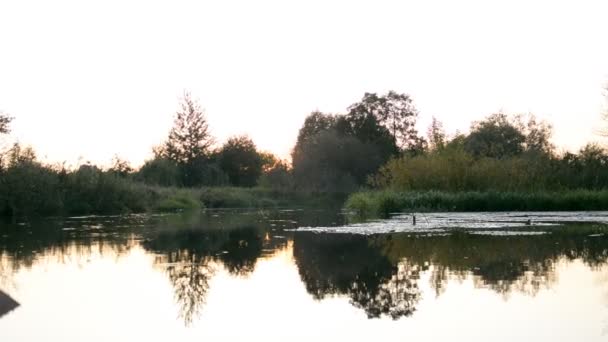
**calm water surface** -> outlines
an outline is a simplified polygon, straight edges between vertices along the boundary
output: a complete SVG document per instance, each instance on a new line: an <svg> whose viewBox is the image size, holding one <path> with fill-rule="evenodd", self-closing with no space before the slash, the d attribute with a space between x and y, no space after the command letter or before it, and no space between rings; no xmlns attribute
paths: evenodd
<svg viewBox="0 0 608 342"><path fill-rule="evenodd" d="M190 214L68 218L0 226L0 290L19 302L20 306L0 317L0 341L234 341L389 340L444 341L608 341L608 229L595 214L579 213L569 224L551 225L537 217L530 226L518 216L466 214L419 217L416 228L403 215L390 220L347 225L345 217L336 211L283 210L275 211L212 211Z"/></svg>

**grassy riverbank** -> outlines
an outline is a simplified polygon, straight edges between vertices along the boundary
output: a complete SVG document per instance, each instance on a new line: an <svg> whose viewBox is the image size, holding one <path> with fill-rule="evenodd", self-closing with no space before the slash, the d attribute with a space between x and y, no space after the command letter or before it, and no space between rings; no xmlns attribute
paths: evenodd
<svg viewBox="0 0 608 342"><path fill-rule="evenodd" d="M479 192L475 191L457 192L430 191L408 192L400 192L388 191L367 191L355 193L349 196L345 204L345 208L362 216L385 216L392 212L415 211L462 211L466 212L481 211L546 211L589 210L608 210L608 191L576 190L553 192L505 192L491 191Z"/></svg>
<svg viewBox="0 0 608 342"><path fill-rule="evenodd" d="M320 194L282 190L277 190L261 187L168 187L146 184L108 172L102 172L93 168L72 173L62 174L48 168L39 167L20 170L19 177L11 177L12 173L6 173L6 177L0 177L0 217L19 218L66 215L114 214L150 212L170 212L184 210L198 210L204 208L272 208L288 206L312 206L341 205L346 198L346 194Z"/></svg>

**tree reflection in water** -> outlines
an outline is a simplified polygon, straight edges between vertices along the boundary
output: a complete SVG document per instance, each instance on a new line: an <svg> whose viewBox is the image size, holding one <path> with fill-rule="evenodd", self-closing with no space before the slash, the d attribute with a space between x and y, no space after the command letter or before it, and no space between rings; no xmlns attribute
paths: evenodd
<svg viewBox="0 0 608 342"><path fill-rule="evenodd" d="M386 314L394 319L411 315L414 311L417 304L421 297L417 282L419 271L415 266L410 268L411 264L401 263L397 265L396 273L391 276L386 283L378 284L377 288L368 291L357 291L358 282L354 282L351 289L348 293L352 300L353 305L364 310L370 318L376 318Z"/></svg>
<svg viewBox="0 0 608 342"><path fill-rule="evenodd" d="M281 231L300 222L308 222L314 219L288 216L288 220L266 214L262 216L229 214L188 217L177 216L184 221L171 222L163 217L154 219L159 223L143 229L142 218L101 218L101 224L93 218L67 223L57 223L57 227L46 224L39 227L0 227L0 283L8 284L15 273L42 260L86 265L91 254L114 258L127 253L132 247L141 245L145 251L155 255L155 264L163 270L172 284L181 319L188 325L201 316L212 279L222 269L236 277L247 277L254 271L258 260L266 254L284 248L292 241L293 255L302 283L313 298L320 300L330 296L347 296L353 306L361 309L369 318L386 317L396 319L413 315L421 299L421 279L427 279L436 296L445 292L449 281L471 279L476 287L488 288L506 297L515 292L533 296L556 283L556 265L563 261L580 260L592 270L605 269L608 258L608 229L606 225L589 224L567 225L556 228L538 227L548 233L541 235L511 236L478 235L479 231L456 230L444 235L395 233L373 235L331 234ZM304 215L299 212L291 212L284 215ZM272 234L284 236L275 239Z"/></svg>
<svg viewBox="0 0 608 342"><path fill-rule="evenodd" d="M608 258L608 236L602 233L608 228L598 225L571 225L557 228L548 228L547 234L540 235L498 236L473 234L465 231L455 231L449 234L439 235L409 234L389 234L368 236L345 234L324 234L301 232L294 234L294 256L301 278L310 294L317 300L336 295L347 295L354 306L363 309L370 318L385 316L395 319L410 315L414 312L421 297L419 286L421 272L428 271L430 283L437 296L443 294L450 279L463 280L472 276L474 286L488 288L506 297L514 291L534 296L543 288L550 288L556 281L555 264L561 260L581 260L593 269L605 264Z"/></svg>
<svg viewBox="0 0 608 342"><path fill-rule="evenodd" d="M331 234L325 235L310 233L297 233L294 240L294 255L302 278L308 291L317 299L322 299L329 295L345 294L349 296L353 305L364 310L370 318L388 315L394 318L411 315L420 299L420 292L417 282L419 274L419 268L405 263L394 264L382 254L380 249L369 244L369 238L364 236Z"/></svg>
<svg viewBox="0 0 608 342"><path fill-rule="evenodd" d="M209 280L213 275L214 269L210 262L209 258L199 258L195 255L191 255L186 251L173 253L169 257L169 264L166 269L169 279L173 286L175 294L175 299L179 307L179 317L183 319L186 325L191 324L195 318L199 315L205 303L206 294L209 289Z"/></svg>
<svg viewBox="0 0 608 342"><path fill-rule="evenodd" d="M190 325L194 319L200 316L205 303L207 293L209 289L209 282L219 267L223 266L230 274L237 276L246 276L254 270L257 259L261 256L263 248L262 231L252 225L224 230L216 229L192 229L163 232L145 242L144 247L158 254L156 265L166 265L166 271L175 291L175 298L180 310L179 317L183 319L186 325Z"/></svg>

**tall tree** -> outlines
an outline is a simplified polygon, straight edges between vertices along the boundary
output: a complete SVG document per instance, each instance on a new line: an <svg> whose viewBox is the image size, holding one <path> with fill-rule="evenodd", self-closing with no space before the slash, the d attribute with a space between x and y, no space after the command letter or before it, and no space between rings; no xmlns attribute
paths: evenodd
<svg viewBox="0 0 608 342"><path fill-rule="evenodd" d="M208 161L210 153L210 149L214 141L209 131L207 119L203 110L197 100L193 99L189 93L185 92L182 100L180 104L180 108L176 113L173 126L171 129L167 140L161 147L154 150L157 159L166 159L177 164L180 170L182 184L188 186L200 185L205 182L205 178L208 173Z"/></svg>
<svg viewBox="0 0 608 342"><path fill-rule="evenodd" d="M373 118L377 125L384 127L388 132L392 138L394 145L398 148L405 150L416 148L420 145L420 138L415 127L418 112L414 105L410 96L406 94L401 94L394 91L390 91L385 95L379 96L375 93L365 93L361 101L354 104L349 107L349 120L362 128Z"/></svg>
<svg viewBox="0 0 608 342"><path fill-rule="evenodd" d="M430 125L427 131L427 135L429 146L431 150L441 150L445 147L446 143L446 134L442 122L433 117Z"/></svg>
<svg viewBox="0 0 608 342"><path fill-rule="evenodd" d="M598 130L598 134L604 137L608 137L608 126L606 125L608 122L608 85L605 86L604 91L605 102L603 110L601 114L603 122L603 127L602 127Z"/></svg>
<svg viewBox="0 0 608 342"><path fill-rule="evenodd" d="M245 136L231 138L223 145L218 154L218 159L220 167L227 175L231 184L237 186L245 186L250 187L256 185L258 180L262 173L263 162L262 155L259 154L255 145L249 137Z"/></svg>
<svg viewBox="0 0 608 342"><path fill-rule="evenodd" d="M321 132L330 129L334 128L337 119L335 115L327 114L317 111L312 111L306 118L303 125L299 131L296 144L300 145L307 141L308 139Z"/></svg>
<svg viewBox="0 0 608 342"><path fill-rule="evenodd" d="M10 132L9 125L13 118L0 112L0 134L6 134Z"/></svg>
<svg viewBox="0 0 608 342"><path fill-rule="evenodd" d="M166 141L159 152L161 156L181 164L190 164L194 162L198 159L208 157L210 149L214 141L210 133L206 116L198 101L192 98L190 94L186 92L180 104L180 108L176 113L173 126Z"/></svg>
<svg viewBox="0 0 608 342"><path fill-rule="evenodd" d="M11 131L10 130L9 125L13 118L1 112L0 113L0 135L7 134ZM8 151L1 151L0 149L0 172L3 169L7 152Z"/></svg>
<svg viewBox="0 0 608 342"><path fill-rule="evenodd" d="M520 154L524 151L526 138L525 134L502 113L491 115L484 120L473 123L470 134L465 138L464 147L466 151L477 157L481 157L500 158L514 156Z"/></svg>
<svg viewBox="0 0 608 342"><path fill-rule="evenodd" d="M522 116L517 116L516 119L519 123L519 129L525 136L525 150L528 152L534 152L548 155L552 154L554 150L554 146L550 141L552 134L552 125L545 121L537 119L533 114L527 115L527 120Z"/></svg>

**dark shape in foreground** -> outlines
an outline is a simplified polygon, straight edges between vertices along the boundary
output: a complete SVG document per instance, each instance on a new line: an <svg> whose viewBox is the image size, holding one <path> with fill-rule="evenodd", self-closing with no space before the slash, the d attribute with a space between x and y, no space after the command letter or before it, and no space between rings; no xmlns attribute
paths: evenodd
<svg viewBox="0 0 608 342"><path fill-rule="evenodd" d="M11 311L18 307L20 305L16 301L3 292L1 290L0 292L0 318Z"/></svg>

